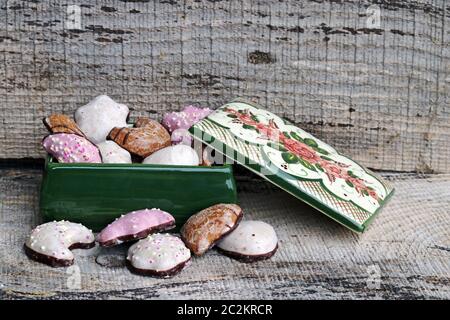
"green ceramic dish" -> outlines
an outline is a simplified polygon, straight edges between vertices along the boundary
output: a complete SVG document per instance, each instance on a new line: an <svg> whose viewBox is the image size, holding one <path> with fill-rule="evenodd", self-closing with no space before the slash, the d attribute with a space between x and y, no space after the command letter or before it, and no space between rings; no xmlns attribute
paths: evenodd
<svg viewBox="0 0 450 320"><path fill-rule="evenodd" d="M53 162L52 157L47 157L40 195L40 211L45 221L58 220L67 220L81 223L95 231L99 231L122 214L135 210L146 208L159 208L172 214L176 220L177 228L181 227L190 216L202 209L217 203L237 203L237 195L235 182L231 165L215 166L210 167L202 166L178 166L135 164L70 164Z"/></svg>

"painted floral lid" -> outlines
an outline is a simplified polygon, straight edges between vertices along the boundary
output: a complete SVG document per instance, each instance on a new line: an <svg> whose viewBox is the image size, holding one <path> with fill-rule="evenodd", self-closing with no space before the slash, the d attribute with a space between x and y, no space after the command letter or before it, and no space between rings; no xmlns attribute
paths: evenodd
<svg viewBox="0 0 450 320"><path fill-rule="evenodd" d="M252 103L239 98L219 108L207 117L189 129L194 138L206 144L235 161L312 206L338 222L356 232L363 232L368 224L384 205L393 193L392 186L375 174L347 157L338 153L335 149L298 127Z"/></svg>

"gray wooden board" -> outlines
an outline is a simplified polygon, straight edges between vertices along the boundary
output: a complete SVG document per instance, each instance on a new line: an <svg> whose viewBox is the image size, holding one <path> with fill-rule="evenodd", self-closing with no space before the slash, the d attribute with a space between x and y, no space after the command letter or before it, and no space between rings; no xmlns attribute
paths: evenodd
<svg viewBox="0 0 450 320"><path fill-rule="evenodd" d="M39 143L46 132L41 121L44 116L57 112L69 114L98 94L106 93L132 108L132 119L143 114L159 119L162 113L192 103L215 108L237 96L253 99L274 112L289 119L369 167L386 170L432 172L450 172L450 106L449 100L450 68L450 7L445 0L389 1L368 0L352 1L317 0L301 1L219 1L37 0L31 1L1 0L0 8L0 158L43 157ZM68 5L77 5L80 10L80 25L76 26L77 19ZM374 18L378 9L380 18L378 27Z"/></svg>
<svg viewBox="0 0 450 320"><path fill-rule="evenodd" d="M34 298L39 299L111 299L176 299L180 298L265 299L363 299L450 298L450 185L450 175L382 174L392 181L396 189L396 195L365 234L359 235L352 233L296 199L259 180L239 179L239 199L245 213L245 219L260 219L273 225L279 237L279 250L271 260L250 264L243 264L230 259L212 250L203 257L194 259L190 268L171 279L156 279L131 275L124 266L126 245L111 249L76 250L76 267L55 269L28 259L22 251L22 245L30 231L40 221L38 213L38 193L41 176L40 170L7 168L0 170L0 299Z"/></svg>

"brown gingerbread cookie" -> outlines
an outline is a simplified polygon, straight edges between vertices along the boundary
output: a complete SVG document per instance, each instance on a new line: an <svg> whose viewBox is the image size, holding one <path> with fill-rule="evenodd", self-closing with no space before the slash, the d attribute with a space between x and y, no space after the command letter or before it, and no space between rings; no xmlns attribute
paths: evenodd
<svg viewBox="0 0 450 320"><path fill-rule="evenodd" d="M133 128L123 127L125 128L113 128L109 134L108 139L112 140L125 149L134 154L144 158L157 151L163 148L171 145L170 135L164 127L156 121L146 118L139 118L138 121L137 126Z"/></svg>
<svg viewBox="0 0 450 320"><path fill-rule="evenodd" d="M75 121L66 115L60 114L53 114L43 119L44 124L51 133L62 133L75 134L80 136L85 137L84 133L81 130L75 122Z"/></svg>
<svg viewBox="0 0 450 320"><path fill-rule="evenodd" d="M136 120L134 127L137 128L143 127L147 125L153 123L151 122L155 121L147 117L138 117Z"/></svg>
<svg viewBox="0 0 450 320"><path fill-rule="evenodd" d="M182 238L188 248L197 256L204 254L209 249L214 246L214 244L237 227L243 215L242 209L237 204L217 204L202 210L189 218L180 231Z"/></svg>

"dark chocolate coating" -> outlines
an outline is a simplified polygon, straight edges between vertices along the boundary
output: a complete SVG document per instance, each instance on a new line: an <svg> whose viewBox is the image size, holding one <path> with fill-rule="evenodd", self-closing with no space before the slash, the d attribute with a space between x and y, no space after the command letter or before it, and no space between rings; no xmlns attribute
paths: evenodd
<svg viewBox="0 0 450 320"><path fill-rule="evenodd" d="M53 267L66 267L74 264L74 259L58 259L54 257L43 254L35 251L24 244L24 250L26 254L30 259L49 265ZM77 249L89 249L95 247L95 241L90 243L76 243L70 246L68 250Z"/></svg>
<svg viewBox="0 0 450 320"><path fill-rule="evenodd" d="M133 273L138 275L155 277L158 278L167 278L172 277L182 271L187 265L190 261L190 257L189 259L179 264L173 268L168 270L162 271L150 270L135 268L127 258L126 263L126 265L129 270Z"/></svg>
<svg viewBox="0 0 450 320"><path fill-rule="evenodd" d="M260 255L244 255L236 252L228 251L225 250L217 247L217 250L221 253L229 257L244 263L251 263L271 258L276 252L278 248L278 243L277 246L270 252Z"/></svg>
<svg viewBox="0 0 450 320"><path fill-rule="evenodd" d="M171 221L173 222L170 222L146 229L134 234L127 235L103 242L99 242L99 245L103 247L111 247L119 244L122 242L137 240L145 238L149 235L151 234L169 230L174 228L175 226L175 221Z"/></svg>

